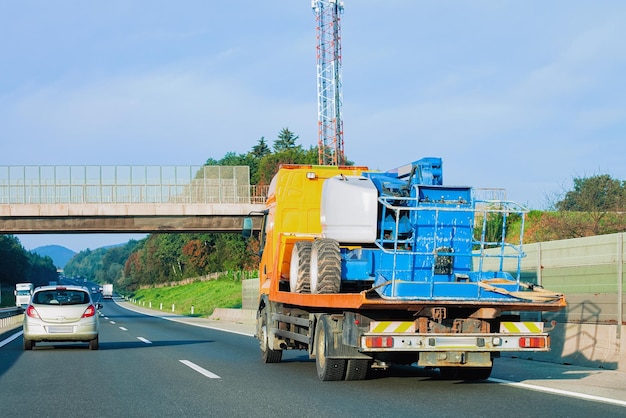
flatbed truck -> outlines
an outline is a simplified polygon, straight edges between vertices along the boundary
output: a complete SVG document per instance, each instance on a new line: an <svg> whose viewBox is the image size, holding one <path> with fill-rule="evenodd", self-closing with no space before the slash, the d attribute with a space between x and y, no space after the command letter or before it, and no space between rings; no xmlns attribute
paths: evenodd
<svg viewBox="0 0 626 418"><path fill-rule="evenodd" d="M480 201L470 186L443 186L442 159L429 157L386 172L380 172L357 166L283 165L272 180L266 205L263 216L260 240L260 289L256 331L263 363L281 362L283 350L304 350L315 360L318 377L323 381L364 379L371 368L385 369L392 364L409 364L438 369L443 378L484 379L490 376L494 360L502 352L549 351L549 326L540 321L520 321L520 313L558 311L566 306L565 296L519 280L525 207L508 201ZM516 239L507 239L504 226L494 239L486 230L495 218L505 225L512 216L522 220L522 230ZM244 223L244 234L250 237L252 221L248 218ZM504 270L505 266L517 266L513 273Z"/></svg>

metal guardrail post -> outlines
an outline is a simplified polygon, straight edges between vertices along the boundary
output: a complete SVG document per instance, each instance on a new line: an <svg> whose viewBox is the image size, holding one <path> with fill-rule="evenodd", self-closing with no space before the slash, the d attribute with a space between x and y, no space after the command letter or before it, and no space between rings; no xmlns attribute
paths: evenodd
<svg viewBox="0 0 626 418"><path fill-rule="evenodd" d="M618 342L621 338L622 325L624 321L623 302L624 304L623 295L623 290L624 292L623 283L624 245L624 232L617 234L617 305L617 338Z"/></svg>

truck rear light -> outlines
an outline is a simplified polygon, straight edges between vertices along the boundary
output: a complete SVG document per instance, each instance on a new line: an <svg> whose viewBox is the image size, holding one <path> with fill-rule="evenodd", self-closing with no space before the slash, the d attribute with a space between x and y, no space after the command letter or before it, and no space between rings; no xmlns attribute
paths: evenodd
<svg viewBox="0 0 626 418"><path fill-rule="evenodd" d="M545 348L546 346L546 339L543 337L521 337L519 340L519 344L520 348Z"/></svg>
<svg viewBox="0 0 626 418"><path fill-rule="evenodd" d="M40 317L38 313L35 308L31 305L29 305L26 310L26 315L32 318L40 319Z"/></svg>
<svg viewBox="0 0 626 418"><path fill-rule="evenodd" d="M393 347L394 343L393 337L387 336L388 337L374 336L367 336L365 339L365 346L368 348L389 348Z"/></svg>
<svg viewBox="0 0 626 418"><path fill-rule="evenodd" d="M82 318L86 318L94 316L96 311L95 307L93 305L89 305L85 311L82 316Z"/></svg>

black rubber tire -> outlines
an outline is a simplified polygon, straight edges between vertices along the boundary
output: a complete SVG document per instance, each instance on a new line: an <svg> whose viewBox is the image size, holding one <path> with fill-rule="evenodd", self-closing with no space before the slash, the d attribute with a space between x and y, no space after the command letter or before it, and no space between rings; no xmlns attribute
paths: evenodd
<svg viewBox="0 0 626 418"><path fill-rule="evenodd" d="M32 350L35 345L35 343L34 341L23 338L23 344L24 350Z"/></svg>
<svg viewBox="0 0 626 418"><path fill-rule="evenodd" d="M331 342L332 338L332 331L329 320L326 316L322 316L318 322L315 333L316 355L316 368L319 379L323 381L339 381L344 379L346 364L346 359L331 359L327 358L328 346Z"/></svg>
<svg viewBox="0 0 626 418"><path fill-rule="evenodd" d="M313 242L311 251L310 272L310 285L311 293L320 294L334 294L340 292L341 280L341 257L339 245L337 241L332 239L318 239Z"/></svg>
<svg viewBox="0 0 626 418"><path fill-rule="evenodd" d="M310 293L310 269L311 251L312 243L309 241L299 241L294 244L291 257L290 268L290 276L289 280L290 284L290 291L293 293Z"/></svg>
<svg viewBox="0 0 626 418"><path fill-rule="evenodd" d="M366 359L349 359L347 362L345 380L348 381L356 380L356 381L365 379L367 375L368 371L370 367L371 361Z"/></svg>
<svg viewBox="0 0 626 418"><path fill-rule="evenodd" d="M99 340L98 335L97 337L89 341L89 350L98 350L99 348Z"/></svg>
<svg viewBox="0 0 626 418"><path fill-rule="evenodd" d="M267 329L268 319L270 313L268 308L266 307L262 309L257 318L257 333L260 344L261 355L263 363L279 363L282 359L282 354L283 350L275 350L269 348L269 337Z"/></svg>

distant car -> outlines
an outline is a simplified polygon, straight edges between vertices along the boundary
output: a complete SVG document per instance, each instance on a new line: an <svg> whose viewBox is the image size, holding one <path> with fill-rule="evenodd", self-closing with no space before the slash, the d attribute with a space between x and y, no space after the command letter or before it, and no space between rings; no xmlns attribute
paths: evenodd
<svg viewBox="0 0 626 418"><path fill-rule="evenodd" d="M25 311L23 326L23 341L25 350L30 350L39 342L59 342L72 341L89 342L89 350L97 350L99 346L99 316L97 311L103 307L100 303L94 303L87 288L76 286L44 286L35 289L30 302Z"/></svg>

